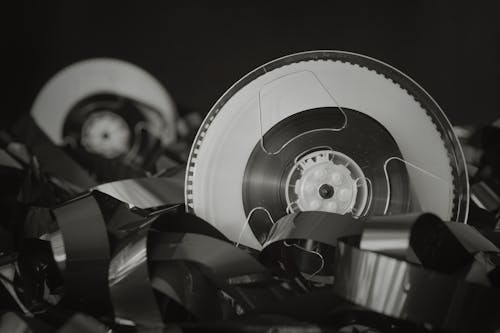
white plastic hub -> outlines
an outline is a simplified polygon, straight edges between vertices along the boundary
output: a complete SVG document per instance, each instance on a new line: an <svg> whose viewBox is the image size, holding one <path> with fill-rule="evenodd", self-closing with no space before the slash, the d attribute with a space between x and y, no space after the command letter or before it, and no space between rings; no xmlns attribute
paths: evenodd
<svg viewBox="0 0 500 333"><path fill-rule="evenodd" d="M356 163L350 158L344 154L330 150L317 150L299 158L294 165L288 175L286 185L288 190L286 194L287 205L290 211L325 211L340 214L344 214L353 212L355 215L363 210L367 200L367 195L368 191L366 182L362 171ZM293 176L299 174L299 178L291 185Z"/></svg>
<svg viewBox="0 0 500 333"><path fill-rule="evenodd" d="M91 115L84 123L82 129L82 143L87 150L104 156L108 158L113 158L118 156L118 155L126 153L129 148L130 132L128 125L122 117L112 112L106 111L102 111Z"/></svg>

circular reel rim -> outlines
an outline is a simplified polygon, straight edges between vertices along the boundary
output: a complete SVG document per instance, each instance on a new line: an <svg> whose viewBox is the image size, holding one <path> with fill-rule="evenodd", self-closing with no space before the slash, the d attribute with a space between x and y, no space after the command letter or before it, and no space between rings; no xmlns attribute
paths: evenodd
<svg viewBox="0 0 500 333"><path fill-rule="evenodd" d="M190 150L185 178L185 204L187 212L194 213L194 208L190 206L188 197L190 194L188 185L190 174L190 170L194 165L195 150L199 147L198 143L201 135L229 99L237 92L244 87L250 82L268 72L286 65L304 61L319 60L331 60L333 55L359 58L382 66L395 73L408 82L412 88L419 92L436 108L436 112L433 112L431 120L438 122L437 127L438 132L451 143L451 147L445 147L447 151L453 151L453 157L449 155L452 169L455 173L454 180L455 191L457 191L457 184L460 188L459 192L455 199L459 207L457 207L457 216L454 217L456 222L467 223L467 219L469 211L469 199L470 191L468 179L468 174L463 150L450 122L443 110L433 97L421 86L413 79L409 76L393 66L377 59L364 55L358 53L338 50L313 50L295 53L272 60L254 69L233 84L215 103L205 117L198 130ZM407 91L409 95L416 97L413 93L407 90L407 87L400 87ZM395 81L391 78L387 78L393 81ZM395 84L400 85L397 81ZM346 62L350 62L347 58Z"/></svg>
<svg viewBox="0 0 500 333"><path fill-rule="evenodd" d="M65 120L72 107L82 99L96 93L107 93L123 95L155 107L161 114L169 130L169 134L165 141L170 142L174 140L176 135L176 123L177 111L173 99L161 82L150 73L137 65L124 60L108 57L96 57L76 61L60 69L45 82L33 101L30 112L36 123L56 145L64 144L62 135ZM72 84L82 72L86 72L89 78L93 76L94 80L89 79ZM48 122L42 119L50 114L52 121ZM97 87L95 81L99 82ZM50 110L46 111L48 106Z"/></svg>

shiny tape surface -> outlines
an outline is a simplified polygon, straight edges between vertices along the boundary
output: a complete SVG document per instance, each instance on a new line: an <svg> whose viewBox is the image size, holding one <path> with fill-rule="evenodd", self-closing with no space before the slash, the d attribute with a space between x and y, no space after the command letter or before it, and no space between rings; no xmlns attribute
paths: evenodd
<svg viewBox="0 0 500 333"><path fill-rule="evenodd" d="M164 233L155 233L151 236L156 246L152 249L151 256L151 260L185 260L199 263L211 269L217 277L223 281L228 281L233 277L252 274L267 274L267 269L254 258L244 251L234 247L232 244L200 234Z"/></svg>
<svg viewBox="0 0 500 333"><path fill-rule="evenodd" d="M290 214L285 216L276 222L270 231L263 246L265 248L273 243L284 240L301 239L307 239L316 241L336 247L337 239L341 237L361 234L363 230L363 225L362 220L357 220L348 215L341 215L325 212L309 211Z"/></svg>
<svg viewBox="0 0 500 333"><path fill-rule="evenodd" d="M163 327L164 325L151 285L147 260L147 242L149 228L147 227L139 231L128 239L123 240L122 244L113 256L109 268L109 284L111 299L114 309L115 320L120 323L145 326L150 327Z"/></svg>
<svg viewBox="0 0 500 333"><path fill-rule="evenodd" d="M106 194L128 204L130 208L150 209L183 202L183 188L184 190L183 178L179 177L174 177L164 178L161 177L157 178L145 178L127 179L103 184L93 188L94 191L98 191Z"/></svg>
<svg viewBox="0 0 500 333"><path fill-rule="evenodd" d="M66 290L66 297L77 304L81 304L91 312L100 312L105 311L109 308L108 297L109 293L107 280L110 255L110 248L105 223L96 200L92 196L88 195L72 201L60 207L52 210L62 235L66 257L65 268L63 272Z"/></svg>
<svg viewBox="0 0 500 333"><path fill-rule="evenodd" d="M340 296L354 303L376 312L396 318L446 330L461 332L480 331L491 331L500 324L500 319L498 315L500 308L500 290L469 283L444 274L424 269L406 262L378 253L362 250L343 242L339 242L336 266L334 291Z"/></svg>

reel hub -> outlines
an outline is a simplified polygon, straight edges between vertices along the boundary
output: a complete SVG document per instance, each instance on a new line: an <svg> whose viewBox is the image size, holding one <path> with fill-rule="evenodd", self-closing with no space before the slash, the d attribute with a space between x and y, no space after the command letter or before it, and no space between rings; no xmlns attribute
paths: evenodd
<svg viewBox="0 0 500 333"><path fill-rule="evenodd" d="M323 149L308 153L304 156L298 158L289 173L286 184L287 191L286 195L287 209L290 212L315 210L335 213L339 214L354 213L362 211L366 205L368 190L363 172L356 162L346 155L332 150ZM292 183L291 179L297 179ZM357 199L358 194L361 200Z"/></svg>
<svg viewBox="0 0 500 333"><path fill-rule="evenodd" d="M125 120L117 114L109 111L100 111L89 116L82 127L81 143L87 150L104 156L107 158L114 158L122 154L126 153L129 148L129 143L131 136L130 130Z"/></svg>

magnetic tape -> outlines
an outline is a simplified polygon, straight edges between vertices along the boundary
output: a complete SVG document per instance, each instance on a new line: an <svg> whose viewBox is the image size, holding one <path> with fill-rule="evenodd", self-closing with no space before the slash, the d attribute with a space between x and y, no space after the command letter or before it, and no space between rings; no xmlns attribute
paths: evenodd
<svg viewBox="0 0 500 333"><path fill-rule="evenodd" d="M440 106L417 83L393 67L366 56L341 51L313 51L286 56L259 67L232 86L210 110L195 137L185 172L176 166L158 174L157 161L175 138L175 109L166 91L148 74L124 61L96 59L72 65L50 80L33 103L32 118L21 131L28 149L14 149L10 138L2 158L4 174L17 175L9 188L20 200L22 227L9 229L7 234L22 228L22 249L6 262L0 293L22 297L10 301L24 312L24 316L3 315L15 324L28 324L28 316L62 329L87 322L94 330L139 331L177 329L184 331L264 331L294 328L322 332L464 332L476 329L491 333L499 329L500 242L468 225L469 191L467 168L460 144ZM77 311L96 317L88 319ZM13 241L8 250L15 253Z"/></svg>

